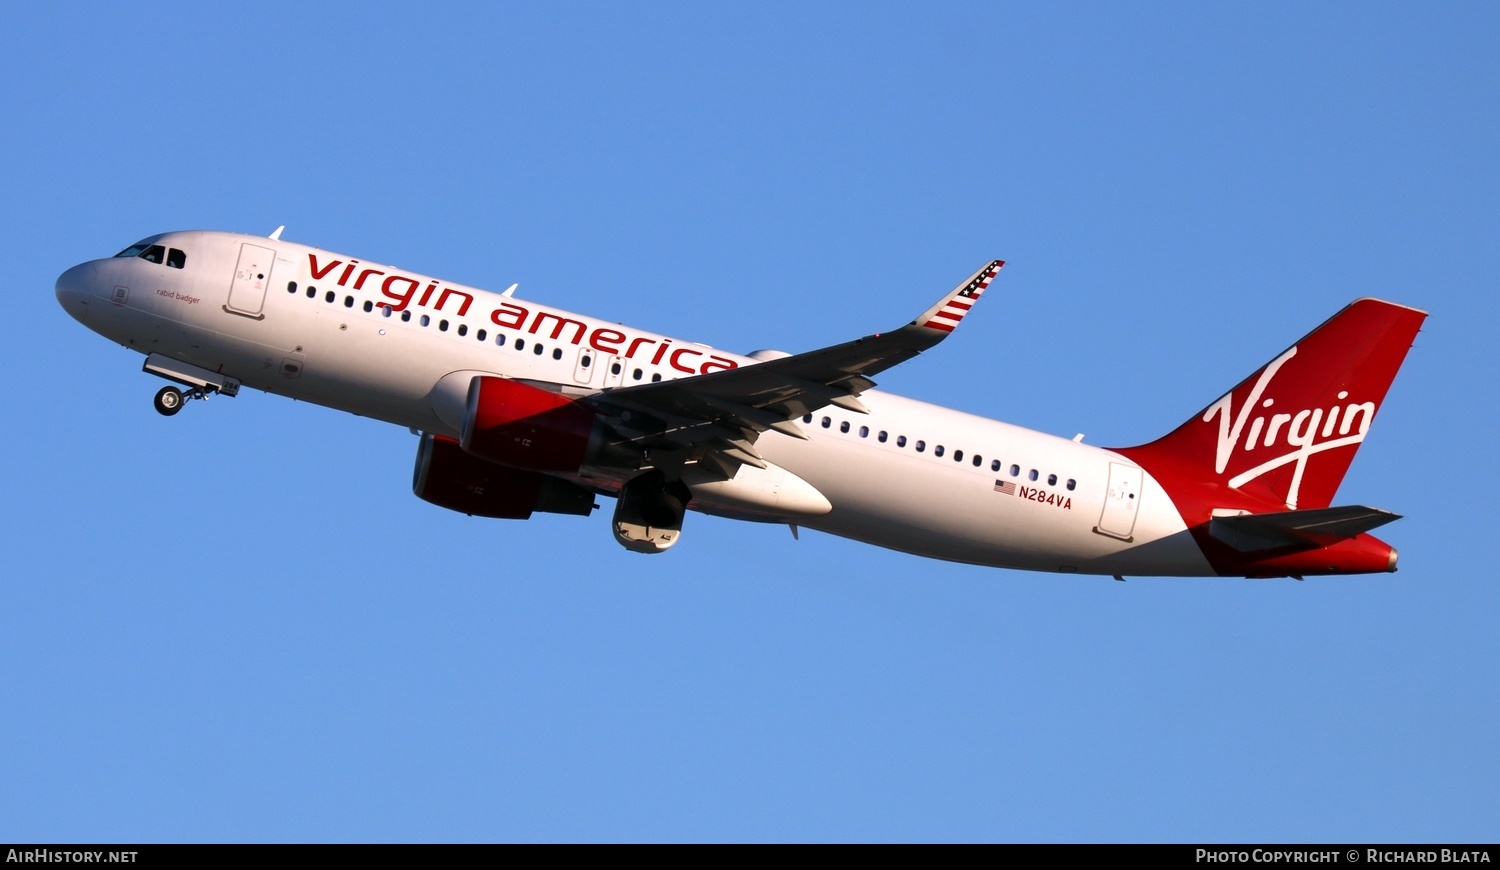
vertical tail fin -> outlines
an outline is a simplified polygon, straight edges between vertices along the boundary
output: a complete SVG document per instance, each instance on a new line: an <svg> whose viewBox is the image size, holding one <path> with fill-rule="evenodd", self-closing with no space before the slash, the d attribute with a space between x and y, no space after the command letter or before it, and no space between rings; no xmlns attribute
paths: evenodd
<svg viewBox="0 0 1500 870"><path fill-rule="evenodd" d="M1159 477L1181 475L1192 481L1230 489L1295 510L1328 507L1425 318L1426 312L1372 298L1355 301L1165 437L1126 451Z"/></svg>

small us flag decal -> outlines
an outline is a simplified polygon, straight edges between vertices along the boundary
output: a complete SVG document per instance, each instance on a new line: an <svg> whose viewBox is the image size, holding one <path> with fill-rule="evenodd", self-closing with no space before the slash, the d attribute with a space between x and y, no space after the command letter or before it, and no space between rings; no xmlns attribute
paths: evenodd
<svg viewBox="0 0 1500 870"><path fill-rule="evenodd" d="M1015 496L1016 492L1016 488L1014 482L996 480L994 486L995 491L1003 494Z"/></svg>

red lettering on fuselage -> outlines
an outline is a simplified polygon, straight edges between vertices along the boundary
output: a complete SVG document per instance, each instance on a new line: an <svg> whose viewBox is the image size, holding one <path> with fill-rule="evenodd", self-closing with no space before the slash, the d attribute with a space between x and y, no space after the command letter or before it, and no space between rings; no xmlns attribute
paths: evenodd
<svg viewBox="0 0 1500 870"><path fill-rule="evenodd" d="M589 345L602 353L619 354L619 344L625 341L626 337L623 332L610 328L597 328L590 333Z"/></svg>
<svg viewBox="0 0 1500 870"><path fill-rule="evenodd" d="M401 311L406 308L420 283L415 279L393 274L385 279L381 286L382 293L389 298L399 302L392 308L396 311ZM392 292L393 285L404 281L407 286L405 293Z"/></svg>
<svg viewBox="0 0 1500 870"><path fill-rule="evenodd" d="M507 298L489 313L489 320L498 327L540 335L577 346L586 345L601 352L635 358L639 350L643 359L649 355L651 365L669 364L672 369L688 374L702 374L738 368L736 360L694 349L672 346L672 339L660 339L636 335L611 327L590 328L585 321L542 309L533 310ZM475 298L471 293L444 286L436 279L422 279L372 268L357 271L359 260L333 260L321 265L315 253L308 252L310 276L315 280L324 279L340 266L344 267L337 280L339 286L348 286L349 279L357 274L352 289L363 291L366 281L376 276L385 276L379 284L380 293L393 303L381 303L395 311L402 311L410 307L444 309L449 299L458 300L457 316L466 316ZM689 356L706 358L694 369L684 359ZM641 349L655 344L654 352ZM418 287L423 290L417 298Z"/></svg>
<svg viewBox="0 0 1500 870"><path fill-rule="evenodd" d="M530 334L537 334L543 323L550 319L556 321L556 325L552 329L549 337L554 340L559 339L565 327L570 326L575 328L572 337L568 340L575 345L581 344L587 326L581 321L561 317L550 312L538 311L535 316L529 329Z"/></svg>
<svg viewBox="0 0 1500 870"><path fill-rule="evenodd" d="M363 289L364 282L372 275L382 275L387 274L382 271L374 269L366 269L361 272L354 285L354 289L358 290Z"/></svg>
<svg viewBox="0 0 1500 870"><path fill-rule="evenodd" d="M342 260L334 260L320 269L317 261L316 254L309 253L311 277L316 280L321 279L325 276L333 269L342 264Z"/></svg>
<svg viewBox="0 0 1500 870"><path fill-rule="evenodd" d="M681 363L681 357L686 354L691 354L699 356L703 355L701 352L690 348L679 348L673 351L669 361L671 366L676 370L691 374L697 373L697 370L689 368Z"/></svg>
<svg viewBox="0 0 1500 870"><path fill-rule="evenodd" d="M444 310L444 305L450 296L462 297L462 301L457 312L458 317L466 314L474 298L470 294L444 287L435 307L439 311Z"/></svg>
<svg viewBox="0 0 1500 870"><path fill-rule="evenodd" d="M655 344L655 339L640 337L632 339L632 340L625 354L626 358L634 359L636 350L643 344Z"/></svg>
<svg viewBox="0 0 1500 870"><path fill-rule="evenodd" d="M494 324L503 328L514 329L520 329L524 323L529 313L527 309L514 303L504 302L490 314L490 319Z"/></svg>

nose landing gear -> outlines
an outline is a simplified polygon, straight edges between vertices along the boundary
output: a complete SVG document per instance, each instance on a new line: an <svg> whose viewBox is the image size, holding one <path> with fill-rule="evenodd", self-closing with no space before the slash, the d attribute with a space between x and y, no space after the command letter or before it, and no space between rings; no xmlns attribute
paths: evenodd
<svg viewBox="0 0 1500 870"><path fill-rule="evenodd" d="M201 387L194 387L185 391L172 386L166 386L157 392L153 399L153 406L158 413L164 416L172 416L178 413L183 407L186 401L198 399L206 399L218 390Z"/></svg>
<svg viewBox="0 0 1500 870"><path fill-rule="evenodd" d="M153 404L156 411L163 416L172 416L178 413L186 401L196 399L206 399L215 392L231 397L237 394L240 385L238 381L220 373L168 358L158 354L151 354L143 367L144 371L167 378L187 386L186 391L173 386L165 386L154 395Z"/></svg>
<svg viewBox="0 0 1500 870"><path fill-rule="evenodd" d="M172 416L180 411L185 400L183 392L172 386L166 386L157 392L153 400L153 404L156 411L163 416Z"/></svg>

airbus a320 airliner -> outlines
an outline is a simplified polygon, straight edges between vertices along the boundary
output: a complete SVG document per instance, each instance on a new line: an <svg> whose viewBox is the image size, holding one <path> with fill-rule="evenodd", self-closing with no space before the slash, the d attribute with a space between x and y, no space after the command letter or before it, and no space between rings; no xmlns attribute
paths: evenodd
<svg viewBox="0 0 1500 870"><path fill-rule="evenodd" d="M872 377L937 345L965 319L1004 265L990 261L903 327L801 354L763 351L742 355L517 299L512 288L494 293L283 240L280 228L268 238L207 231L163 233L65 271L55 283L59 302L78 322L145 357L144 370L176 383L156 393L155 409L170 417L189 399L235 394L245 386L409 427L418 434L414 494L440 507L476 516L525 520L536 512L589 515L599 495L614 497L613 536L630 551L659 554L678 542L686 511L808 528L922 556L986 566L1103 575L1290 577L1394 571L1397 551L1368 532L1398 516L1360 505L1332 506L1333 497L1426 316L1422 311L1372 298L1355 301L1168 434L1148 444L1108 450L878 391Z"/></svg>

